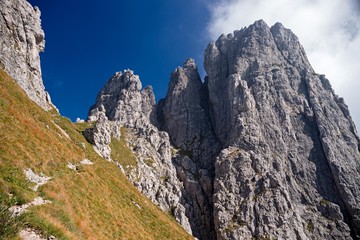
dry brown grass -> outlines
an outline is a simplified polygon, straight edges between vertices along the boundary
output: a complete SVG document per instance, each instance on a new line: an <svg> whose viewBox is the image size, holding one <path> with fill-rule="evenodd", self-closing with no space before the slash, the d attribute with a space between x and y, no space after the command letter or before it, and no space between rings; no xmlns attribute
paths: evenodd
<svg viewBox="0 0 360 240"><path fill-rule="evenodd" d="M0 193L5 197L10 193L18 199L18 203L27 202L39 195L53 203L33 208L26 218L28 225L39 230L45 235L54 235L62 239L192 239L171 217L164 213L141 194L126 178L115 165L104 160L97 155L90 144L85 140L81 133L81 126L76 126L67 119L52 112L45 112L34 103L28 99L24 92L20 90L16 83L0 70ZM29 189L30 184L25 181L23 170L30 167L36 172L41 172L53 178L50 182L40 188L36 194ZM67 162L78 163L84 158L89 158L95 165L84 166L77 172L71 170L66 167ZM68 133L72 139L66 138L54 124L54 122ZM143 208L139 209L133 202L138 204ZM82 148L80 143L84 143L86 147Z"/></svg>

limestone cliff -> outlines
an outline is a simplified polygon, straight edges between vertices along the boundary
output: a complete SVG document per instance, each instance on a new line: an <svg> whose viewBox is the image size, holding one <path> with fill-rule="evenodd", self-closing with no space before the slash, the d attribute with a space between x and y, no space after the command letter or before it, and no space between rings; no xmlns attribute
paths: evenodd
<svg viewBox="0 0 360 240"><path fill-rule="evenodd" d="M167 94L157 105L151 88L142 89L140 79L131 70L116 74L105 84L89 114L89 120L96 122L91 138L101 154L111 152L110 141L121 136L126 138L136 157L136 167L129 168L119 165L131 181L148 197L166 211L170 211L184 228L200 239L359 239L360 227L360 145L356 130L344 101L335 94L325 76L314 72L298 39L292 32L278 23L270 28L261 20L248 27L230 34L220 36L218 40L209 44L205 52L204 65L208 76L201 82L194 60L190 59L172 73ZM126 137L119 129L127 128Z"/></svg>
<svg viewBox="0 0 360 240"><path fill-rule="evenodd" d="M110 78L98 95L95 105L91 107L88 117L89 121L96 122L94 128L86 131L85 134L91 143L93 142L97 151L104 157L111 161L114 161L139 190L163 210L172 214L175 218L188 232L192 233L189 220L185 213L190 206L186 206L183 194L184 189L176 174L176 169L172 162L172 157L175 153L175 149L171 147L167 132L159 131L156 126L157 121L155 108L156 104L154 95L150 86L143 89L139 77L130 70L126 70L123 72L118 72ZM111 141L118 143L120 137L126 138L127 146L131 148L136 157L136 162L131 164L118 162L119 159L112 157L110 145ZM99 132L97 129L103 129Z"/></svg>
<svg viewBox="0 0 360 240"><path fill-rule="evenodd" d="M205 52L205 67L208 74L209 97L213 112L212 121L216 134L224 148L218 157L215 164L214 197L214 220L218 239L233 239L257 237L265 237L283 239L350 239L350 230L353 237L359 237L360 189L360 165L359 142L355 129L346 106L334 93L329 82L325 77L314 72L298 39L290 30L286 29L279 23L270 28L261 19L247 28L219 38L216 42L210 43Z"/></svg>
<svg viewBox="0 0 360 240"><path fill-rule="evenodd" d="M158 115L162 129L168 132L172 143L179 151L177 155L173 158L174 165L176 166L178 177L184 185L184 191L187 199L187 203L192 206L191 211L188 212L193 231L196 236L203 239L213 239L215 236L213 221L208 221L213 218L213 206L212 197L213 193L214 163L215 159L221 148L212 128L210 121L207 90L202 83L195 63L193 59L189 59L184 63L183 67L179 67L172 73L166 98L162 100L158 107Z"/></svg>
<svg viewBox="0 0 360 240"><path fill-rule="evenodd" d="M25 0L0 0L0 31L1 35L0 42L0 68L6 71L19 85L27 94L31 100L35 101L40 106L46 110L53 108L49 94L46 92L42 80L39 52L43 51L45 46L44 33L41 27L40 11L37 7L33 7Z"/></svg>

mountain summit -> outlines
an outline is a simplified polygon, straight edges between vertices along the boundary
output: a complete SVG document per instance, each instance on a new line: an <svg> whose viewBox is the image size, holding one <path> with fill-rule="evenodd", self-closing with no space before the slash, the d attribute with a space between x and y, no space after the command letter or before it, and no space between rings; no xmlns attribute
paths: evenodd
<svg viewBox="0 0 360 240"><path fill-rule="evenodd" d="M200 77L195 61L190 58L172 72L166 97L157 103L151 86L143 88L139 77L131 69L116 73L104 84L88 114L88 121L75 124L51 110L53 106L42 82L39 55L44 47L44 34L40 26L40 12L24 0L0 0L0 48L0 216L0 238L14 236L20 230L19 238L55 239L188 239L192 236L202 240L231 239L360 239L360 141L344 100L336 95L327 79L313 70L297 37L280 23L270 27L262 20L231 34L222 35L205 49L204 64L207 75L203 81ZM25 218L18 217L26 211Z"/></svg>
<svg viewBox="0 0 360 240"><path fill-rule="evenodd" d="M134 147L137 158L137 175L130 171L126 174L142 192L164 209L173 212L175 217L187 230L200 239L344 239L359 238L360 228L360 148L358 136L346 105L334 92L325 76L314 72L298 39L291 31L278 22L270 28L260 19L248 27L220 37L206 48L204 61L207 77L201 82L194 60L190 59L172 73L167 94L155 107L153 96L151 89L142 89L137 77L132 77L132 72L121 73L117 84L112 77L105 85L89 115L90 120L96 121L99 112L104 112L114 129L126 127L128 132L132 132L132 137L128 137L128 144ZM155 186L166 186L160 191L151 189L151 183ZM168 175L166 183L161 183L164 170ZM150 169L145 160L150 158L154 160ZM160 142L157 136L163 136Z"/></svg>

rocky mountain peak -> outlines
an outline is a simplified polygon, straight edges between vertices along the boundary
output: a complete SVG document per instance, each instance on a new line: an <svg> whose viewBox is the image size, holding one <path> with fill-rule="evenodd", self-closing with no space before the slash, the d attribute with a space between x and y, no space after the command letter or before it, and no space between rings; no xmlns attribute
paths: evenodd
<svg viewBox="0 0 360 240"><path fill-rule="evenodd" d="M360 141L345 102L335 94L328 79L313 70L296 35L279 23L269 27L262 19L245 28L220 37L205 49L204 64L207 75L204 81L200 78L194 59L188 59L172 72L166 97L157 103L151 86L143 88L139 77L131 69L116 73L104 84L88 114L88 120L95 123L83 132L98 154L116 165L140 191L164 211L170 214L191 234L200 239L360 239ZM44 33L41 28L40 11L24 0L0 0L0 66L14 78L32 100L47 111L54 107L42 84L39 52L44 50Z"/></svg>
<svg viewBox="0 0 360 240"><path fill-rule="evenodd" d="M100 92L97 97L95 105L90 108L88 118L91 121L96 121L98 118L99 112L104 111L109 120L113 121L117 121L126 126L133 127L146 118L153 118L152 113L156 104L154 95L150 86L142 90L142 84L137 74L136 76L132 70L126 70L123 72L117 72L109 79Z"/></svg>
<svg viewBox="0 0 360 240"><path fill-rule="evenodd" d="M194 59L190 58L186 60L183 65L183 68L189 69L190 68L197 69L197 67Z"/></svg>
<svg viewBox="0 0 360 240"><path fill-rule="evenodd" d="M271 27L260 19L248 27L220 37L206 48L204 61L207 77L202 82L194 60L190 59L172 72L166 97L156 104L154 95L150 86L141 90L140 78L129 71L115 74L105 85L89 113L89 120L97 120L100 112L105 113L108 123L107 128L98 127L97 133L102 134L98 146L102 144L124 126L127 130L127 140L137 159L137 169L124 170L131 181L147 196L164 210L170 210L179 223L189 232L200 239L359 239L360 225L360 164L359 139L345 102L335 95L330 83L325 77L314 72L296 35L279 23ZM147 159L152 159L150 166Z"/></svg>
<svg viewBox="0 0 360 240"><path fill-rule="evenodd" d="M4 0L0 2L0 30L1 34L0 45L0 68L6 71L19 85L27 94L31 100L35 101L40 106L46 110L54 108L49 95L45 90L42 79L39 53L43 51L45 46L45 37L44 32L41 27L40 11L37 7L33 7L25 0Z"/></svg>
<svg viewBox="0 0 360 240"><path fill-rule="evenodd" d="M298 39L292 32L278 23L270 28L262 21L258 21L249 27L220 38L214 43L209 44L205 52L205 67L208 74L208 89L214 129L224 148L215 163L214 200L214 216L218 239L235 239L241 236L264 236L268 235L286 239L328 238L336 235L336 238L350 239L350 228L354 237L358 232L358 222L359 189L356 185L358 173L360 156L357 147L358 138L346 111L341 110L343 106L339 101L326 78L314 72ZM334 218L327 215L326 211L333 211L341 220L341 225L332 225L331 221L322 222L321 217ZM323 210L320 199L325 199L330 202L327 210ZM280 217L285 209L290 210L292 217ZM347 148L347 157L342 157L340 152ZM305 227L310 224L316 226L311 231ZM339 131L345 131L344 135L335 135ZM229 231L229 226L236 224L235 228ZM315 210L297 210L309 207ZM278 204L284 202L276 207L272 205L274 201ZM347 173L354 177L348 179ZM330 137L333 144L329 147ZM325 226L331 226L331 232ZM285 201L291 205L286 206Z"/></svg>

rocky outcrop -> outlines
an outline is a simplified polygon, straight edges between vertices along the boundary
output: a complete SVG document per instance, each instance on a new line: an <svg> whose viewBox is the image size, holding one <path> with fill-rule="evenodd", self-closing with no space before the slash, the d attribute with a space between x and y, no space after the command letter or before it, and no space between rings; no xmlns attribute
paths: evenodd
<svg viewBox="0 0 360 240"><path fill-rule="evenodd" d="M48 110L54 107L52 103L49 95L45 90L42 80L39 52L43 51L45 46L44 33L41 27L40 11L37 7L33 7L25 0L0 0L0 30L1 34L0 43L0 68L6 71L19 85L27 94L35 102L44 109Z"/></svg>
<svg viewBox="0 0 360 240"><path fill-rule="evenodd" d="M150 86L143 89L139 77L130 70L126 70L123 72L119 72L110 78L97 97L95 105L89 110L88 120L95 122L95 127L102 121L101 125L107 124L109 127L107 131L97 131L97 138L110 140L110 141L101 141L106 145L93 142L98 149L109 149L111 137L120 138L121 134L121 129L126 129L122 137L126 138L128 148L130 148L136 157L136 162L132 167L122 165L120 160L112 158L111 160L116 162L133 184L146 196L163 210L172 214L175 218L188 232L192 233L189 220L185 213L189 207L185 205L185 200L183 194L184 189L182 184L177 177L175 167L172 162L172 156L176 151L170 146L169 135L165 132L159 131L155 125L157 121L155 108L156 104L154 95ZM96 132L95 128L88 131Z"/></svg>
<svg viewBox="0 0 360 240"><path fill-rule="evenodd" d="M172 73L166 98L156 103L151 87L143 88L138 76L129 70L115 74L105 85L99 94L95 104L89 111L89 120L106 127L97 132L99 139L109 139L95 144L100 147L108 146L113 138L126 137L127 145L136 156L136 167L129 168L119 165L128 177L144 194L165 211L171 212L184 228L200 239L359 239L360 199L360 146L358 136L346 105L342 99L336 96L325 76L316 74L308 61L304 50L294 34L279 23L270 28L261 20L248 27L227 35L223 35L215 42L209 44L206 50L204 64L208 75L202 83L194 60L190 59Z"/></svg>
<svg viewBox="0 0 360 240"><path fill-rule="evenodd" d="M111 148L110 150L111 137L112 133L111 132L111 127L107 117L105 116L103 105L97 113L97 118L93 128L86 129L83 133L87 140L94 145L94 148L97 153L101 156L110 161L111 161Z"/></svg>
<svg viewBox="0 0 360 240"><path fill-rule="evenodd" d="M184 189L187 202L191 207L188 213L193 232L198 237L202 239L214 239L215 235L213 222L208 219L213 219L212 196L213 192L214 166L214 161L216 156L220 150L220 145L215 136L210 121L207 91L206 86L202 83L195 63L193 59L189 59L184 63L183 67L179 67L172 73L166 98L163 100L163 106L158 107L159 118L162 128L169 133L171 143L178 149L178 153L174 158L174 163L177 169L178 177L184 184Z"/></svg>
<svg viewBox="0 0 360 240"><path fill-rule="evenodd" d="M279 23L270 28L261 20L246 28L228 35L222 35L215 43L210 43L205 52L205 67L208 74L208 84L210 104L212 108L214 129L224 148L215 163L214 197L214 220L218 239L276 238L281 239L346 239L357 238L359 233L359 209L360 203L359 182L360 159L358 138L346 106L334 93L327 79L313 71L297 38L290 30L286 29Z"/></svg>

